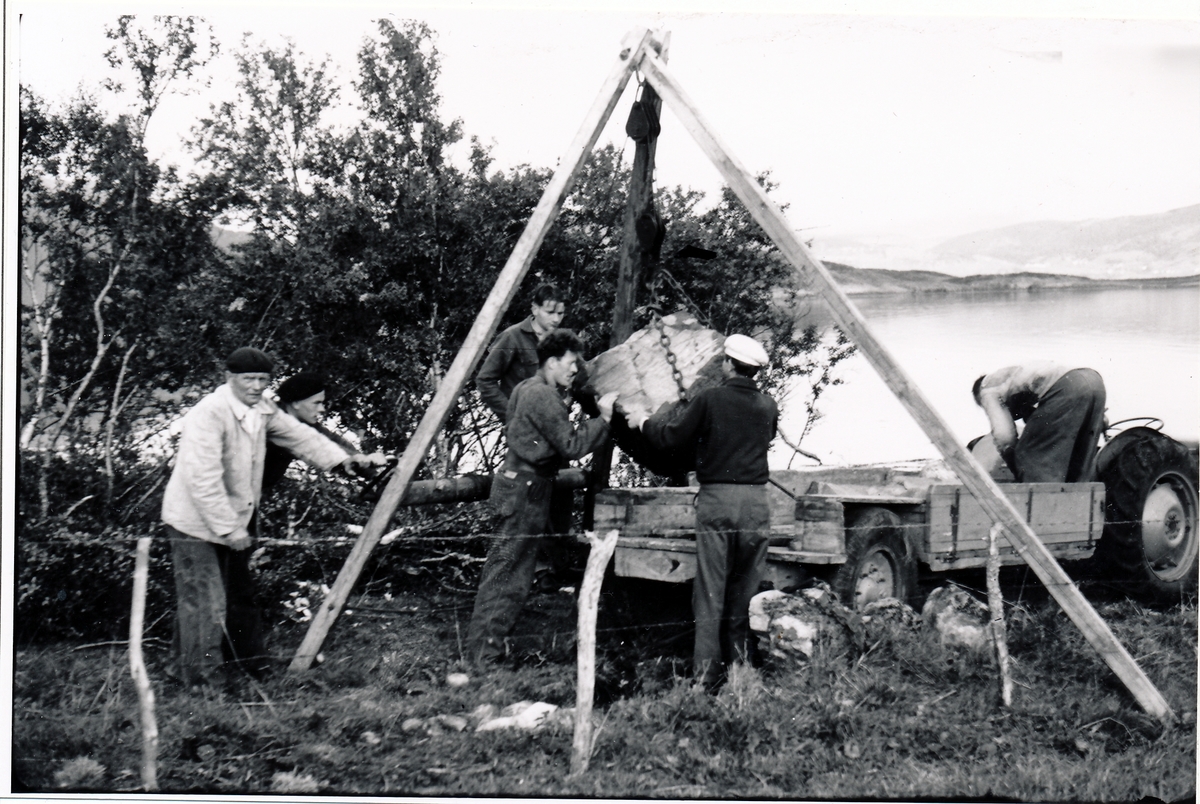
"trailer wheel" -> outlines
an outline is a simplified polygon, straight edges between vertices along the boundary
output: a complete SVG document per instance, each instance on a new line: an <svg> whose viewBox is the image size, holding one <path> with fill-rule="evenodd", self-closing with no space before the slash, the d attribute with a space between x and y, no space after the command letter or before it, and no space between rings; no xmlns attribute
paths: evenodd
<svg viewBox="0 0 1200 804"><path fill-rule="evenodd" d="M836 570L831 585L844 605L857 610L876 600L890 597L909 603L915 591L917 570L916 554L904 537L903 526L899 517L892 511L879 507L868 507L861 511L846 530L847 561Z"/></svg>
<svg viewBox="0 0 1200 804"><path fill-rule="evenodd" d="M1155 604L1172 604L1196 593L1198 575L1197 484L1196 469L1185 446L1153 430L1141 426L1123 432L1107 444L1097 461L1098 476L1106 488L1106 524L1094 556L1103 575L1127 588L1127 592Z"/></svg>

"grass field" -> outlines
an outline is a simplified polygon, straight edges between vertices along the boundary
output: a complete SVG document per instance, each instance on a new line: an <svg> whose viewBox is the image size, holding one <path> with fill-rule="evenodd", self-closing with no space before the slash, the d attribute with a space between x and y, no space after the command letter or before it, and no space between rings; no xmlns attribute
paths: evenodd
<svg viewBox="0 0 1200 804"><path fill-rule="evenodd" d="M610 587L602 602L595 746L588 773L569 779L572 727L566 718L534 731L459 729L482 704L501 708L522 700L575 705L574 598L562 591L537 593L519 625L511 654L500 669L455 688L445 683L448 673L462 670L460 647L472 599L469 590L400 594L390 598L355 599L326 642L323 663L297 677L281 672L306 626L280 623L271 636L282 670L260 683L241 678L227 688L190 692L165 681L166 644L153 640L147 647L157 698L160 790L174 794L302 793L453 796L472 795L643 798L893 799L986 797L1025 801L1133 801L1148 796L1171 802L1194 796L1196 779L1197 618L1194 604L1156 612L1122 599L1098 599L1095 606L1181 719L1169 732L1141 713L1130 695L1044 591L1010 581L1006 593L1016 689L1012 709L999 707L997 671L990 659L943 648L930 632L882 622L867 623L865 649L848 653L820 640L811 662L771 662L736 674L716 697L693 690L686 675L690 640L686 587L629 583ZM124 645L17 647L12 752L15 791L140 791L140 734L137 702Z"/></svg>

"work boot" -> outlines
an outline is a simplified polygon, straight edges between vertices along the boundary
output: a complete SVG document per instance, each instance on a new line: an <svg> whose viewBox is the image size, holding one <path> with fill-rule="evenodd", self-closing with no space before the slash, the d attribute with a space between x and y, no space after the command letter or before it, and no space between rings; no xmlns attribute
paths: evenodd
<svg viewBox="0 0 1200 804"><path fill-rule="evenodd" d="M727 678L724 668L720 664L713 662L705 662L703 667L697 669L695 676L695 687L711 695L715 695L723 685Z"/></svg>
<svg viewBox="0 0 1200 804"><path fill-rule="evenodd" d="M484 638L478 645L468 646L468 660L473 669L482 673L489 672L499 665L504 654L504 646L503 641L492 637Z"/></svg>

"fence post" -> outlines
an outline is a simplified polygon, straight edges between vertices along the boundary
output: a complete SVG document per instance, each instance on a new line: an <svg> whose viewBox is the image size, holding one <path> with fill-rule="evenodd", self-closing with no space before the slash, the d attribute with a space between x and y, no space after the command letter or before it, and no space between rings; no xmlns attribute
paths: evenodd
<svg viewBox="0 0 1200 804"><path fill-rule="evenodd" d="M601 537L589 532L588 536L591 547L579 595L577 650L577 700L570 776L577 776L587 771L592 748L592 728L591 719L593 704L595 680L596 629L599 596L605 571L617 544L619 531L611 530Z"/></svg>
<svg viewBox="0 0 1200 804"><path fill-rule="evenodd" d="M142 775L143 789L149 793L157 790L157 768L158 734L155 712L155 697L144 662L142 641L151 537L145 536L138 539L133 584L129 644L131 674L137 688L142 731Z"/></svg>
<svg viewBox="0 0 1200 804"><path fill-rule="evenodd" d="M986 567L986 582L991 619L990 628L995 647L1001 683L1000 688L1002 705L1006 708L1010 708L1012 703L1013 683L1010 668L1003 605L1003 599L999 583L999 572L1000 562L998 541L1003 530L1003 526L996 522L989 531L988 544L988 557Z"/></svg>

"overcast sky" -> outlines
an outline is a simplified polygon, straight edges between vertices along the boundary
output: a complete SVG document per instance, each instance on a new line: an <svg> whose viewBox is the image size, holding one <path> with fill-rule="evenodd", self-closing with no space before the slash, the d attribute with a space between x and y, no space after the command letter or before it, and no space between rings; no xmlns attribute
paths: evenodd
<svg viewBox="0 0 1200 804"><path fill-rule="evenodd" d="M38 1L9 4L9 15L19 11L20 80L50 99L65 99L81 84L94 89L105 74L103 28L121 13L198 13L209 19L226 53L213 68L210 94L171 100L152 125L150 147L170 160L179 160L178 139L216 96L228 97L234 78L230 54L245 33L276 46L287 35L310 57L330 56L344 80L354 77L354 52L379 15L425 19L436 32L443 70L439 87L447 117L462 117L465 131L491 143L498 165L553 165L568 145L616 58L623 34L641 24L671 32L669 67L734 154L751 170L771 170L792 223L823 242L904 233L929 239L1028 220L1068 220L1150 213L1200 203L1200 7L1190 2L1123 0L1026 5L989 0L953 6L992 16L954 17L935 14L947 4L928 1L792 3L806 13L769 13L770 5L741 5L755 13L722 13L718 3L659 4L665 13L647 13L634 4L591 11L562 11L563 4L542 2L538 11L513 11L495 2L460 3L458 8L403 2L349 5L233 3L69 4ZM658 150L658 182L714 191L720 179L668 110ZM601 139L621 142L632 86ZM1030 17L1046 9L1075 18Z"/></svg>

